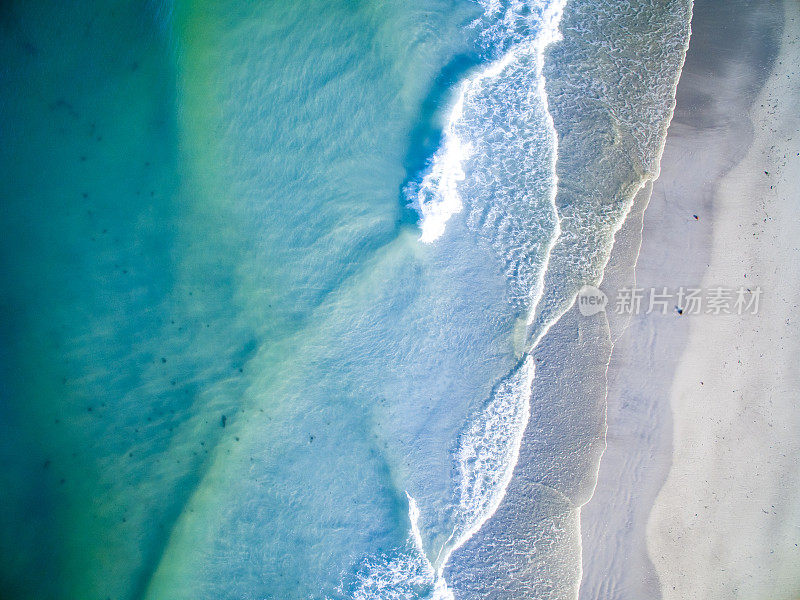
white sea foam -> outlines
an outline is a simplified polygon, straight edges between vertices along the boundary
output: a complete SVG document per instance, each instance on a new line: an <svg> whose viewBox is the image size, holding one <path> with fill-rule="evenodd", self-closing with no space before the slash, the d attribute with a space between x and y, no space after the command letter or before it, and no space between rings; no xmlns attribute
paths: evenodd
<svg viewBox="0 0 800 600"><path fill-rule="evenodd" d="M527 354L516 369L496 387L489 401L471 421L462 435L456 455L457 468L459 475L459 497L455 528L448 545L440 558L438 568L441 574L451 554L477 532L494 513L502 501L516 465L523 436L530 417L530 398L535 369L532 357ZM535 63L535 92L547 130L545 143L549 144L549 162L546 169L547 207L552 216L553 226L544 248L535 248L523 243L517 244L515 273L520 294L526 298L528 314L532 316L543 291L544 276L551 251L560 233L557 209L555 203L557 183L556 169L557 151L557 137L553 121L548 111L543 70L545 48L560 39L559 26L566 0L545 3L513 2L507 6L499 23L488 30L495 43L502 32L516 40L530 23L520 23L535 18L539 29L534 39L523 39L506 52L503 62L506 67L525 56L533 56ZM501 2L487 0L483 3L487 13L497 16L502 10Z"/></svg>
<svg viewBox="0 0 800 600"><path fill-rule="evenodd" d="M455 125L462 116L465 96L469 91L471 81L466 81L461 85L457 99L449 115L448 124L443 133L443 143L433 158L430 167L416 190L411 206L420 214L421 241L428 243L435 241L444 233L446 223L451 216L461 211L463 205L458 189L458 183L464 179L463 162L471 153L471 146L460 139L455 131Z"/></svg>
<svg viewBox="0 0 800 600"><path fill-rule="evenodd" d="M550 253L561 231L555 202L556 186L557 135L547 107L543 71L545 48L560 39L559 25L566 0L476 0L484 7L484 17L474 23L490 60L484 68L461 83L442 135L442 142L417 186L408 187L409 203L420 214L421 242L430 243L442 237L449 219L470 203L468 225L505 258L513 299L519 300L519 307L532 315L541 297ZM433 562L427 556L419 526L420 509L412 497L408 495L410 531L406 545L393 554L366 559L358 575L353 600L384 600L422 598L433 600L455 600L442 575L450 555L480 529L501 504L517 462L522 439L530 416L530 393L535 370L532 358L525 354L516 369L497 385L490 398L467 424L454 454L457 497L453 499L452 534Z"/></svg>
<svg viewBox="0 0 800 600"><path fill-rule="evenodd" d="M560 39L559 26L565 0L548 1L542 0L515 0L509 3L498 0L478 0L484 8L484 17L472 25L481 28L480 36L487 51L498 56L480 71L462 82L448 116L442 135L442 142L418 184L409 186L406 191L410 205L420 215L421 241L428 243L435 241L444 233L447 221L464 208L460 187L465 178L464 164L476 149L470 135L476 133L463 125L465 107L480 101L481 93L487 84L502 77L505 69L519 60L522 55L533 54L537 56L537 92L543 97L544 91L541 70L544 49L550 44Z"/></svg>
<svg viewBox="0 0 800 600"><path fill-rule="evenodd" d="M458 184L465 179L463 165L473 152L473 145L458 133L458 127L463 117L465 103L479 94L485 79L498 77L506 66L515 58L510 51L505 57L492 63L479 73L461 83L458 94L449 114L442 138L442 144L433 157L430 165L421 182L414 190L410 204L420 215L421 241L428 243L435 241L444 233L447 220L464 208Z"/></svg>
<svg viewBox="0 0 800 600"><path fill-rule="evenodd" d="M511 288L531 316L543 293L544 275L551 251L561 231L555 202L556 186L557 134L548 110L543 70L545 48L560 39L559 25L566 1L520 1L482 0L485 24L480 34L488 50L498 55L484 70L462 83L441 143L411 203L421 216L422 242L433 242L443 234L447 220L463 208L462 187L473 204L468 224L506 257ZM483 526L497 509L513 476L524 432L530 417L530 392L535 370L532 358L526 354L516 369L496 387L490 399L465 427L455 454L458 497L454 503L454 530L435 560L435 581L443 591L441 598L453 597L444 582L443 571L451 554ZM410 514L415 544L424 557L421 536L416 528L418 509L410 499ZM535 135L530 122L544 124L532 151L525 146ZM510 112L499 116L495 105L499 98ZM470 160L470 172L466 175L464 165ZM497 182L510 184L498 191ZM481 96L488 90L490 98Z"/></svg>
<svg viewBox="0 0 800 600"><path fill-rule="evenodd" d="M518 369L501 383L494 392L490 401L471 422L462 437L457 453L457 461L460 478L459 487L459 516L452 549L456 548L478 531L496 510L510 481L519 456L520 443L530 416L529 398L535 370L532 358L527 356ZM446 563L449 553L442 562Z"/></svg>
<svg viewBox="0 0 800 600"><path fill-rule="evenodd" d="M352 594L353 600L410 600L424 597L428 600L455 600L443 577L434 568L424 551L422 538L418 523L420 514L418 506L413 497L406 493L409 507L410 534L405 546L393 556L382 555L366 560L357 577L356 587Z"/></svg>

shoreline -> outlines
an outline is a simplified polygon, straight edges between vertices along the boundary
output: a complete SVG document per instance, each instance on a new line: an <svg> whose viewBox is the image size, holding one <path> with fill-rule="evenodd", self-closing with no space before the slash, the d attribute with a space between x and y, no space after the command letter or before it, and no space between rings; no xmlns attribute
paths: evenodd
<svg viewBox="0 0 800 600"><path fill-rule="evenodd" d="M738 228L751 225L717 207L716 191L754 143L749 112L776 59L776 25L784 20L775 2L757 11L740 2L725 3L711 0L695 2L692 37L677 91L677 104L662 156L660 175L649 194L643 189L617 238L601 287L612 300L618 290L635 282L636 288L708 288L714 285L738 285L743 276L708 282L719 222L727 220ZM670 552L664 549L664 532L654 533L650 508L662 503L661 521L670 521L688 493L684 488L672 491L672 500L664 501L663 483L674 476L673 421L670 403L680 382L679 374L685 363L697 360L689 355L693 340L698 340L697 323L715 326L717 315L680 315L671 305L666 314L635 315L627 322L607 309L614 344L607 372L607 445L601 461L595 493L582 510L581 528L583 567L580 598L698 598L692 584L702 577L706 564L685 580L689 587L670 595L670 569L679 564L695 562L684 543L676 543ZM720 353L702 342L698 350L715 356ZM684 418L676 405L675 427L678 432Z"/></svg>

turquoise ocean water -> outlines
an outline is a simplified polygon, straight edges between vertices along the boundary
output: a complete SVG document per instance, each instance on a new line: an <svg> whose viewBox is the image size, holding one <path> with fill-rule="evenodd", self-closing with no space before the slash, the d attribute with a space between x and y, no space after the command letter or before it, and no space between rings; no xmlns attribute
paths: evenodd
<svg viewBox="0 0 800 600"><path fill-rule="evenodd" d="M605 430L596 413L560 420L574 391L559 389L544 407L530 403L537 370L531 351L585 283L597 283L634 194L655 175L688 35L689 0L355 0L128 2L43 2L4 2L0 7L0 456L0 598L374 599L572 597L581 568L574 513L554 529L551 516L578 506L592 482ZM501 507L511 501L541 516L519 528ZM571 356L555 354L565 370L581 368Z"/></svg>

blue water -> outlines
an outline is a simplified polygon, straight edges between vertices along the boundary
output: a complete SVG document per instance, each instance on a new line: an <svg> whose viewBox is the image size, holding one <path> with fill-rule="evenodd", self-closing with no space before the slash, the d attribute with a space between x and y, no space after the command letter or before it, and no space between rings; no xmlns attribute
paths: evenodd
<svg viewBox="0 0 800 600"><path fill-rule="evenodd" d="M568 307L581 285L599 280L614 237L639 186L654 177L688 32L689 2L640 6L632 13L614 3L552 0L437 0L133 3L6 3L0 10L1 259L0 546L0 598L213 598L340 599L481 598L505 576L534 582L547 598L570 598L581 557L544 516L541 527L494 516L520 480L546 481L553 493L535 504L545 512L591 480L603 432L594 412L565 424L531 401L537 370L531 351ZM503 539L547 540L535 569L519 570L529 556L509 554L479 536L500 524ZM555 432L540 454L530 452L532 426ZM560 390L552 406L571 406L570 390ZM556 472L544 457L565 456ZM597 380L581 393L603 395Z"/></svg>

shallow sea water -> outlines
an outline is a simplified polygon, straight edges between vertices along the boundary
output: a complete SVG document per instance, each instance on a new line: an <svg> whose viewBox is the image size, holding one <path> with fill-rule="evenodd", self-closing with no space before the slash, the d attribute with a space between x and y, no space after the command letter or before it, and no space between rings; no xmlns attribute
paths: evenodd
<svg viewBox="0 0 800 600"><path fill-rule="evenodd" d="M645 132L611 141L619 152L595 170L591 131L597 112L570 86L584 76L590 96L613 99L614 79L583 67L622 39L622 33L591 46L580 32L598 5L580 2L475 2L468 0L225 2L6 3L0 10L0 113L2 202L0 206L1 388L0 596L18 598L476 598L497 576L459 550L500 507L516 468L535 481L546 466L523 440L532 427L557 427L530 403L536 368L529 350L587 279L596 278L632 190L654 170L686 38L686 2L637 3L643 21L625 22L626 11L600 3L621 30L642 31L643 60L628 66L654 76L659 88L635 87L611 113L624 116L615 130ZM549 538L554 549L524 574L557 599L570 588L547 583L566 560L567 578L580 559L555 536L526 522L519 534ZM547 456L603 442L594 413L548 439ZM578 455L562 480L587 478L592 461Z"/></svg>

